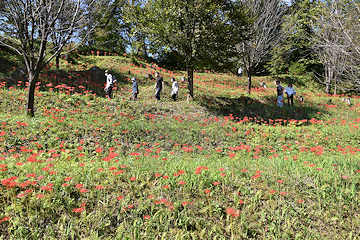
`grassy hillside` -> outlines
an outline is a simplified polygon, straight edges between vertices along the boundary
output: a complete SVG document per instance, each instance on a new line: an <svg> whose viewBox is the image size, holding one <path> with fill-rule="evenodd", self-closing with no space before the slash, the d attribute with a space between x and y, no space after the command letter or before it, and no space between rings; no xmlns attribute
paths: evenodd
<svg viewBox="0 0 360 240"><path fill-rule="evenodd" d="M182 83L178 103L170 100L170 76L183 77L183 72L167 70L144 61L116 56L81 56L72 63L62 62L59 72L52 66L42 73L36 94L36 118L30 119L25 116L26 91L22 88L27 84L20 78L2 83L0 90L0 149L2 153L0 157L0 239L90 239L231 239L252 238L262 239L303 238L330 239L356 239L360 233L359 210L360 147L359 122L360 101L358 96L351 96L351 107L341 100L345 96L327 96L317 89L316 84L309 82L308 76L285 76L283 81L294 81L295 89L305 100L279 109L276 104L274 79L267 77L255 78L253 92L248 96L245 91L246 80L226 73L195 73L195 97L193 101L186 102L186 83ZM154 101L153 82L143 76L159 70L167 82L161 102ZM105 69L112 71L119 81L112 100L105 100L103 90ZM131 85L129 79L134 76L139 77L140 91L139 101L129 101ZM260 88L259 82L265 82L268 89Z"/></svg>

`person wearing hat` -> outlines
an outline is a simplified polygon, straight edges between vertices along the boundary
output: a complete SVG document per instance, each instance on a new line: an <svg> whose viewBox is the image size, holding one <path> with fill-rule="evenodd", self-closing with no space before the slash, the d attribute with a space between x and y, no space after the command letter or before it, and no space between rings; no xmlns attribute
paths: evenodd
<svg viewBox="0 0 360 240"><path fill-rule="evenodd" d="M135 77L134 76L131 80L132 84L133 82L132 91L132 100L136 101L137 100L137 96L139 92L137 81L136 82L137 78Z"/></svg>
<svg viewBox="0 0 360 240"><path fill-rule="evenodd" d="M172 93L171 91L172 98L175 102L176 100L176 98L179 92L179 87L177 82L174 77L171 78L172 86Z"/></svg>
<svg viewBox="0 0 360 240"><path fill-rule="evenodd" d="M111 97L113 85L115 82L113 77L109 72L109 70L105 70L106 82L105 91L108 98L109 99L111 99Z"/></svg>

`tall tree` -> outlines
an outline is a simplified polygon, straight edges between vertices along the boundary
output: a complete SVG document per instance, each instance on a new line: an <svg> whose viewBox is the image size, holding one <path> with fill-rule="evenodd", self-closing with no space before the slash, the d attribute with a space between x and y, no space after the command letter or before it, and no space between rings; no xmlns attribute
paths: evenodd
<svg viewBox="0 0 360 240"><path fill-rule="evenodd" d="M32 117L34 116L34 99L35 85L42 69L55 57L59 54L65 45L71 38L76 37L79 30L85 28L88 35L94 28L87 28L87 15L95 11L102 5L102 1L88 0L2 0L4 6L0 10L0 44L10 48L23 57L25 65L27 69L29 83L28 87L27 108L27 114ZM55 50L51 48L55 46L50 40L50 37L56 33L61 33L65 35L56 45ZM61 16L69 16L68 21L60 21ZM82 39L76 40L80 44Z"/></svg>
<svg viewBox="0 0 360 240"><path fill-rule="evenodd" d="M269 58L269 54L272 48L278 44L281 39L281 33L280 35L282 20L285 10L285 6L282 0L239 0L246 6L248 18L252 18L253 20L244 33L245 35L245 40L239 43L237 47L247 72L248 83L247 84L247 91L250 95L252 84L252 79L253 71L259 63L263 62L265 58ZM239 31L243 31L243 26L234 25L234 28Z"/></svg>
<svg viewBox="0 0 360 240"><path fill-rule="evenodd" d="M325 73L323 77L325 78L326 92L329 94L332 86L336 95L338 88L347 91L360 91L360 31L360 23L359 18L360 14L359 1L352 0L334 1L329 1L319 1L317 11L314 13L312 25L315 35L311 40L312 46L318 52L318 57L324 65Z"/></svg>
<svg viewBox="0 0 360 240"><path fill-rule="evenodd" d="M310 23L312 14L317 5L316 1L310 0L294 0L288 8L283 18L281 37L281 41L273 48L272 53L271 60L269 63L269 69L272 74L278 74L285 73L291 66L292 63L301 64L310 70L316 66L317 62L315 58L313 49L309 40L314 34Z"/></svg>
<svg viewBox="0 0 360 240"><path fill-rule="evenodd" d="M213 59L220 61L224 59L231 51L233 44L237 39L238 34L234 30L231 25L232 19L244 19L241 9L230 0L150 0L138 8L138 13L136 17L140 20L138 26L139 31L146 33L150 44L150 50L162 49L179 53L178 59L186 65L188 78L188 86L189 94L193 97L193 73L195 64L199 61Z"/></svg>

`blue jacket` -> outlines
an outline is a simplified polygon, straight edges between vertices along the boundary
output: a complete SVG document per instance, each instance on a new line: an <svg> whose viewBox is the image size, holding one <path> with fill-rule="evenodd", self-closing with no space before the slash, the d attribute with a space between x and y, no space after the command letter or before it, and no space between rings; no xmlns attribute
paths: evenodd
<svg viewBox="0 0 360 240"><path fill-rule="evenodd" d="M132 90L133 92L137 92L135 91L139 92L138 89L138 85L136 81L133 82Z"/></svg>

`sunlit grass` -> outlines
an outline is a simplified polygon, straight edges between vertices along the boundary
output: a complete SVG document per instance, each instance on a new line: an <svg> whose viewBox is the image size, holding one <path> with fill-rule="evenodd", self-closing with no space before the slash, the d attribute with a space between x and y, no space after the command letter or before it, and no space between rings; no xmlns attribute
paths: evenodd
<svg viewBox="0 0 360 240"><path fill-rule="evenodd" d="M297 87L298 93L305 97L305 102L296 102L295 107L276 108L275 88L270 77L255 78L253 94L245 94L245 80L228 74L210 73L195 73L195 101L186 102L186 88L182 88L178 103L170 101L170 87L166 85L161 103L153 99L153 82L144 78L145 73L160 71L167 81L172 76L180 77L185 73L158 68L152 69L143 60L140 67L128 64L129 58L81 56L77 63L62 65L64 72L57 76L51 68L43 74L36 93L36 118L30 119L25 116L26 91L22 89L25 83L10 87L0 86L0 100L1 104L0 159L0 228L1 236L17 239L80 239L138 239L158 238L171 239L258 238L262 239L303 238L357 238L359 231L359 139L359 97L352 96L353 104L349 106L341 100L342 96L328 96L321 93L307 92L305 87ZM73 71L86 71L95 65L101 70L109 69L122 78L112 101L93 93L103 91L97 84L105 82L103 75L84 75ZM129 101L131 85L128 79L135 75L141 80L139 101ZM62 78L73 79L74 85L63 85ZM260 80L268 85L268 89L256 88ZM57 85L52 80L60 78Z"/></svg>

